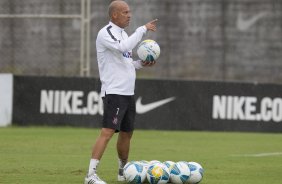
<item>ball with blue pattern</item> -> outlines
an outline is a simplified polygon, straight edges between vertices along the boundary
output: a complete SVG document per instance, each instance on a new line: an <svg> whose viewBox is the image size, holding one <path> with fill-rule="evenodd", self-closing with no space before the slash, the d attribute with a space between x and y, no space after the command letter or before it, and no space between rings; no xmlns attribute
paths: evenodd
<svg viewBox="0 0 282 184"><path fill-rule="evenodd" d="M159 58L160 52L160 48L157 42L153 40L148 39L143 41L138 45L137 50L138 57L143 61L148 62L155 61Z"/></svg>
<svg viewBox="0 0 282 184"><path fill-rule="evenodd" d="M184 162L180 161L181 162L177 162L170 167L170 181L175 184L183 184L187 182L190 176L191 172L190 173L190 168L187 166L189 165Z"/></svg>
<svg viewBox="0 0 282 184"><path fill-rule="evenodd" d="M140 162L136 161L130 161L132 162L128 162L124 167L124 175L127 182L131 184L140 184L144 182L146 177L146 173L147 173L145 168L144 167Z"/></svg>
<svg viewBox="0 0 282 184"><path fill-rule="evenodd" d="M204 170L202 166L199 163L195 162L190 161L192 162L187 162L187 164L190 169L191 173L190 177L187 181L188 184L196 184L200 183L203 178L204 174Z"/></svg>
<svg viewBox="0 0 282 184"><path fill-rule="evenodd" d="M169 180L170 175L169 173L169 169L162 163L153 163L148 167L147 174L147 179L150 184L166 184Z"/></svg>

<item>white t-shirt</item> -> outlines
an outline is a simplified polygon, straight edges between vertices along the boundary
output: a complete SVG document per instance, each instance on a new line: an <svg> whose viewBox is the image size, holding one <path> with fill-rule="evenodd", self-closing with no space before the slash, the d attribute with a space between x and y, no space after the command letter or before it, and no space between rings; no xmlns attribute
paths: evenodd
<svg viewBox="0 0 282 184"><path fill-rule="evenodd" d="M133 95L134 95L136 73L135 69L142 68L141 60L133 61L132 56L132 50L141 40L143 36L147 30L145 26L142 26L136 29L134 33L128 37L127 33L121 28L109 21L109 24L102 28L99 32L96 41L97 56L99 71L100 79L102 84L101 89L101 94L102 98L106 94Z"/></svg>

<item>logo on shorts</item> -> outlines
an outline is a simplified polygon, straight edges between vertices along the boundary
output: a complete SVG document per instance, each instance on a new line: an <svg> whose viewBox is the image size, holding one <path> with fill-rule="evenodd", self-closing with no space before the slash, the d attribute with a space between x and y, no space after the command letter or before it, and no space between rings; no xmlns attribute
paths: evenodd
<svg viewBox="0 0 282 184"><path fill-rule="evenodd" d="M120 108L117 108L116 115L113 119L112 123L115 124L117 124L118 120L117 116L118 116Z"/></svg>
<svg viewBox="0 0 282 184"><path fill-rule="evenodd" d="M118 121L118 118L116 117L114 117L112 123L116 125Z"/></svg>

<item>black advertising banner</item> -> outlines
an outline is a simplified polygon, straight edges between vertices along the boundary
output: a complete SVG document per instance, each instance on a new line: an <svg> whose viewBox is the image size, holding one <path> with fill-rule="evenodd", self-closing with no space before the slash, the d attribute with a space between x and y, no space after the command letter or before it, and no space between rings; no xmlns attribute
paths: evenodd
<svg viewBox="0 0 282 184"><path fill-rule="evenodd" d="M153 110L142 115L137 121L137 127L148 129L152 128L157 129L180 130L209 130L232 131L248 131L271 132L282 132L282 100L281 96L282 86L277 85L259 84L236 83L185 81L137 81L137 89L138 93L137 97L142 99L142 105L162 100L172 100ZM138 99L137 100L137 110L138 108Z"/></svg>
<svg viewBox="0 0 282 184"><path fill-rule="evenodd" d="M282 86L271 84L234 83L220 82L183 81L169 80L137 80L135 93L137 114L136 119L136 128L141 129L182 130L197 130L230 131L282 132ZM14 98L13 123L21 125L64 125L90 127L100 127L103 111L103 104L99 94L100 88L100 84L99 79L89 78L67 78L45 77L31 77L15 76L14 85Z"/></svg>
<svg viewBox="0 0 282 184"><path fill-rule="evenodd" d="M100 83L98 79L82 78L72 78L68 77L64 78L52 77L36 77L14 76L14 89L13 112L13 123L21 125L68 125L73 126L96 127L100 126L99 122L101 121L101 115L97 115L103 113L103 106L98 91L100 88Z"/></svg>

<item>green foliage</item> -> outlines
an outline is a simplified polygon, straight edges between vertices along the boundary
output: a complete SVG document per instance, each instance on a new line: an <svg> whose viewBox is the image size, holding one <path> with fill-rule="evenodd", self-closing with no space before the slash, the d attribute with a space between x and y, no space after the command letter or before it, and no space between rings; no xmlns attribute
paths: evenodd
<svg viewBox="0 0 282 184"><path fill-rule="evenodd" d="M282 167L282 134L276 134L209 132L179 131L149 131L137 130L133 136L130 155L130 160L143 160L178 161L182 160L199 162L205 170L204 178L201 184L232 184L236 183L247 184L264 184L266 183L277 184L281 183L280 178ZM0 129L0 183L29 184L74 184L83 183L88 168L92 145L99 133L98 129L43 127L11 127ZM107 149L102 159L99 169L99 175L110 184L116 184L121 183L116 181L118 164L115 146L117 135L115 135L109 144ZM261 153L277 153L275 154L257 155L255 155Z"/></svg>

